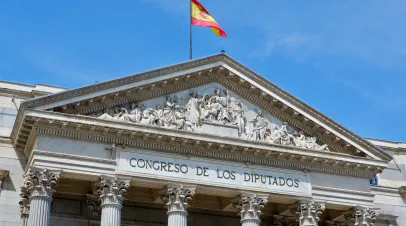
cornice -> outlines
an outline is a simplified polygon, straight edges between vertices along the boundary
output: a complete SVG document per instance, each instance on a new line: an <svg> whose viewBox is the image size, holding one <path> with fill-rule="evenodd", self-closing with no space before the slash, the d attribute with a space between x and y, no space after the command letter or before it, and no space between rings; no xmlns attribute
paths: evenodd
<svg viewBox="0 0 406 226"><path fill-rule="evenodd" d="M399 195L400 191L399 188L386 187L378 186L371 186L371 191L375 193L378 192L389 194L395 195Z"/></svg>
<svg viewBox="0 0 406 226"><path fill-rule="evenodd" d="M175 130L159 127L155 127L139 124L131 124L123 122L115 122L84 116L69 115L60 113L37 111L30 111L26 119L29 125L33 126L32 130L38 135L46 135L64 137L75 139L88 140L106 143L113 143L133 147L141 147L166 152L205 157L252 164L294 169L323 172L369 178L386 167L386 162L347 155L340 153L324 152L252 141L226 137L220 137L208 134L192 134L186 131Z"/></svg>
<svg viewBox="0 0 406 226"><path fill-rule="evenodd" d="M365 196L374 197L374 194L370 193L372 192L368 192L353 190L343 189L330 187L318 186L313 185L312 188L314 190L324 191L333 192L344 194L352 194Z"/></svg>
<svg viewBox="0 0 406 226"><path fill-rule="evenodd" d="M186 70L192 68L204 65L214 62L220 61L224 58L225 54L218 54L206 57L185 62L173 65L136 74L133 74L116 79L87 86L81 88L70 90L47 96L32 99L24 103L27 108L31 108L42 105L58 101L58 100L76 97L98 91L116 87L127 84L156 77L175 72L182 70Z"/></svg>

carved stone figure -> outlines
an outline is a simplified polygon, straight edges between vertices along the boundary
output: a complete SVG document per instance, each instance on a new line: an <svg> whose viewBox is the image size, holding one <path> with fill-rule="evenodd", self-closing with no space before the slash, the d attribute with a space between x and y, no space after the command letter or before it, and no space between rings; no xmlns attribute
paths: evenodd
<svg viewBox="0 0 406 226"><path fill-rule="evenodd" d="M110 110L106 108L105 110L104 108L104 113L100 116L98 117L101 119L109 120L113 120L113 118L110 114Z"/></svg>
<svg viewBox="0 0 406 226"><path fill-rule="evenodd" d="M293 144L297 147L303 148L307 148L308 142L307 144L306 138L303 132L301 130L299 133L299 136L293 138Z"/></svg>
<svg viewBox="0 0 406 226"><path fill-rule="evenodd" d="M164 117L164 112L161 106L161 105L157 104L159 105L156 105L156 109L154 113L156 117L155 122L156 125L159 126L164 126L163 115Z"/></svg>
<svg viewBox="0 0 406 226"><path fill-rule="evenodd" d="M154 110L150 108L148 108L144 110L142 115L141 122L143 124L151 125L155 125L155 119L156 117L154 113Z"/></svg>
<svg viewBox="0 0 406 226"><path fill-rule="evenodd" d="M167 96L166 99L166 101L164 105L164 117L163 115L164 125L166 127L171 127L174 123L176 119L175 116L175 104L170 96Z"/></svg>
<svg viewBox="0 0 406 226"><path fill-rule="evenodd" d="M203 104L203 99L198 99L198 96L196 91L192 91L190 94L190 98L187 104L186 103L187 114L187 118L186 116L187 121L195 125L200 125L200 118L201 112L200 110L202 102Z"/></svg>
<svg viewBox="0 0 406 226"><path fill-rule="evenodd" d="M222 108L222 105L216 101L218 101L218 100L215 95L209 99L207 104L204 107L204 112L202 116L202 119L205 121L217 121L218 119L219 113Z"/></svg>
<svg viewBox="0 0 406 226"><path fill-rule="evenodd" d="M253 137L251 137L255 140L265 140L266 131L268 127L268 121L267 119L263 117L262 111L258 111L256 118L252 121L253 125Z"/></svg>
<svg viewBox="0 0 406 226"><path fill-rule="evenodd" d="M240 136L245 133L245 127L246 125L244 116L244 112L242 104L240 101L236 100L234 105L232 109L232 116L231 116L233 120L231 120L235 123L232 123L238 127L238 131Z"/></svg>
<svg viewBox="0 0 406 226"><path fill-rule="evenodd" d="M100 113L91 113L101 119L137 123L154 126L165 127L171 129L185 130L193 132L196 127L202 126L206 123L234 126L238 131L239 137L251 140L262 141L268 142L274 144L285 145L308 149L323 151L329 151L326 144L322 145L318 144L316 137L306 136L303 131L295 131L289 130L286 123L280 126L271 122L268 118L264 116L261 110L255 112L247 109L241 100L231 96L227 89L222 91L216 87L212 95L205 93L199 97L198 92L195 90L189 92L188 98L184 105L178 101L183 99L179 99L177 95L171 96L166 96L162 108L160 104L155 105L155 109L134 103L129 106L118 106L109 109L107 108Z"/></svg>

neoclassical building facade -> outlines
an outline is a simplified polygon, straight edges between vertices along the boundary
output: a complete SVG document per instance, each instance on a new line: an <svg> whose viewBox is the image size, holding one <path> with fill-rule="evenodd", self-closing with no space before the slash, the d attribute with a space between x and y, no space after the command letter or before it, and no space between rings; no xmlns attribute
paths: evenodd
<svg viewBox="0 0 406 226"><path fill-rule="evenodd" d="M406 225L405 193L406 189L406 144L360 137L278 87L221 52L215 55L71 90L43 85L33 86L0 81L1 105L1 121L0 176L2 183L0 194L0 225L46 226L50 225L109 226L127 225L150 226L166 225L173 226L222 226L241 225L246 226L275 225L279 226L350 225L368 226L377 225Z"/></svg>

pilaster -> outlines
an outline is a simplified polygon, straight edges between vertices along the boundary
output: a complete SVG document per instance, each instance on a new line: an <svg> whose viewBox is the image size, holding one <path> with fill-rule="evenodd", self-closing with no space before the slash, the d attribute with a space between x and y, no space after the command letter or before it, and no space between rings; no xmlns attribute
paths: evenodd
<svg viewBox="0 0 406 226"><path fill-rule="evenodd" d="M27 225L30 226L49 226L50 222L50 215L52 196L54 192L54 188L59 179L60 171L50 171L46 169L30 168L28 172L24 176L24 184L21 192L27 192L29 199L29 212L30 212ZM28 204L24 197L21 204L25 205L26 202L28 206ZM27 197L24 193L21 195Z"/></svg>
<svg viewBox="0 0 406 226"><path fill-rule="evenodd" d="M251 193L243 192L234 199L232 200L232 204L234 208L238 210L241 217L241 222L242 226L259 226L261 221L260 218L261 213L261 209L265 206L268 201L267 199L267 195L257 195L253 193Z"/></svg>
<svg viewBox="0 0 406 226"><path fill-rule="evenodd" d="M321 203L316 203L315 201L311 200L302 200L298 202L297 212L296 213L299 218L298 217L299 225L302 226L316 226L318 225L319 217L325 209L325 205Z"/></svg>
<svg viewBox="0 0 406 226"><path fill-rule="evenodd" d="M120 179L116 177L108 176L102 176L99 182L95 184L93 190L94 194L99 196L99 198L101 205L101 226L121 226L121 215L122 203L128 190L130 186L130 180L126 179Z"/></svg>
<svg viewBox="0 0 406 226"><path fill-rule="evenodd" d="M168 184L164 189L160 191L161 199L165 204L168 211L168 226L187 226L187 216L188 214L187 209L189 206L188 202L194 197L196 189L194 186L187 186L176 184Z"/></svg>

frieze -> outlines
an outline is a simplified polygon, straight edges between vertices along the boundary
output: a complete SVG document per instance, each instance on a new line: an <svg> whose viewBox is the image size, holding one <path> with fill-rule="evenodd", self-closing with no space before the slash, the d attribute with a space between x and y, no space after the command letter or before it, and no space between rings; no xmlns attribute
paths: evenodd
<svg viewBox="0 0 406 226"><path fill-rule="evenodd" d="M240 138L257 141L261 141L276 144L323 151L329 151L327 144L320 145L317 141L317 138L313 136L306 136L304 132L295 130L285 122L281 125L276 124L266 117L262 110L254 109L248 109L244 101L229 92L229 90L216 87L212 93L207 92L203 93L196 90L189 90L189 94L186 98L175 94L166 96L162 103L157 103L154 108L145 105L144 102L107 108L100 112L92 113L91 116L106 120L117 121L142 124L192 132L207 132L208 129L204 129L204 125L211 125L213 129L218 131L224 135L230 136L234 129L236 135ZM231 128L231 130L223 130L224 126Z"/></svg>

